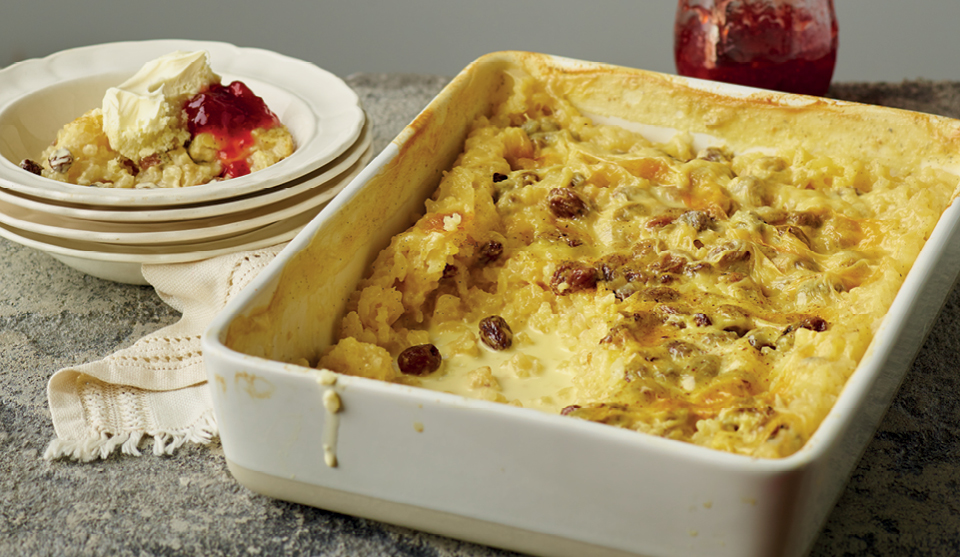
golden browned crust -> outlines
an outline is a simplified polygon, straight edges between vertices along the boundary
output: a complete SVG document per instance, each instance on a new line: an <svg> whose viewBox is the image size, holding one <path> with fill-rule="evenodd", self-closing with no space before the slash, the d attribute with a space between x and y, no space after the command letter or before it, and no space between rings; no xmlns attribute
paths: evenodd
<svg viewBox="0 0 960 557"><path fill-rule="evenodd" d="M541 409L751 456L782 457L797 451L819 425L863 355L903 279L943 210L954 198L958 177L945 169L955 165L955 123L847 107L824 100L792 100L777 96L736 99L700 91L678 94L671 78L624 70L559 71L532 56L527 72L512 68L506 94L489 115L475 120L460 158L445 175L417 225L392 239L352 298L339 333L347 340L330 349L318 364L341 372L393 380ZM406 347L435 342L446 360L440 370L421 380L400 376L392 362ZM619 126L596 124L583 111L683 130L658 142ZM510 329L513 344L492 348L477 324L490 315L501 316ZM830 126L860 125L866 145L838 139ZM553 390L529 396L511 386L535 381L548 382ZM545 342L565 346L545 355ZM915 149L924 144L923 163ZM904 120L917 124L905 132Z"/></svg>

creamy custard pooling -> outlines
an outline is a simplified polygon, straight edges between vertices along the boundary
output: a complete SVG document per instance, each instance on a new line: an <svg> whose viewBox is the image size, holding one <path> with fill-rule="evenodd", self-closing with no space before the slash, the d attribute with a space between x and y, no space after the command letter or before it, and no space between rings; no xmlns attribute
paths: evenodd
<svg viewBox="0 0 960 557"><path fill-rule="evenodd" d="M458 161L445 175L416 225L393 238L354 294L340 328L340 341L322 356L317 367L542 410L751 456L784 457L798 450L818 427L865 351L917 254L955 193L957 176L931 167L912 173L893 172L880 160L862 160L837 152L825 157L797 148L737 154L720 144L698 151L684 132L659 145L621 127L595 124L562 98L534 80L517 79L510 97L489 116L476 119Z"/></svg>

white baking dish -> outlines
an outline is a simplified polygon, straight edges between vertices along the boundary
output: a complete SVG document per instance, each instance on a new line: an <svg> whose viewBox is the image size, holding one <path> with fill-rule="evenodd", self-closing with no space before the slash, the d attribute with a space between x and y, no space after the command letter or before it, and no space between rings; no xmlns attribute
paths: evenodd
<svg viewBox="0 0 960 557"><path fill-rule="evenodd" d="M709 134L721 114L749 96L763 106L757 120L741 111L745 125L776 125L785 137L812 124L857 125L855 130L837 134L836 142L861 133L864 156L885 156L889 149L921 149L930 156L922 162L956 170L960 122L926 115L753 90L528 53L497 53L481 58L463 71L385 151L280 254L274 264L220 314L205 335L203 348L224 450L231 471L242 484L265 495L487 544L541 555L801 555L807 552L883 414L960 271L960 208L951 204L928 241L867 352L830 414L804 448L787 458L772 460L743 457L594 423L400 385L312 370L292 364L302 357L313 361L332 341L349 295L376 254L423 212L423 204L460 151L469 121L489 108L506 70L518 66L556 78L589 76L591 87L577 92L574 104L597 117L628 118L640 112L651 133L682 120L689 132ZM343 410L335 415L324 408L323 394L332 390L339 394ZM624 110L610 110L610 98L593 103L591 97L613 93ZM877 136L906 130L893 145ZM336 467L324 461L335 455Z"/></svg>

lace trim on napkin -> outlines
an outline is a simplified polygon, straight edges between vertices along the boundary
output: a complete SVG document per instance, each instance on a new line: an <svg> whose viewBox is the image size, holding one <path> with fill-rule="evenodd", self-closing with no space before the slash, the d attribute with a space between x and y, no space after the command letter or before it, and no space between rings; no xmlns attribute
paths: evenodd
<svg viewBox="0 0 960 557"><path fill-rule="evenodd" d="M206 444L219 434L207 385L201 350L201 334L224 305L266 267L284 246L279 245L260 250L226 255L194 263L143 266L143 275L164 301L183 314L178 322L144 337L129 347L98 361L60 370L51 377L48 386L48 400L57 436L42 455L45 459L68 458L85 462L108 457L118 449L123 454L139 456L144 437L152 437L154 455L171 455L186 442Z"/></svg>
<svg viewBox="0 0 960 557"><path fill-rule="evenodd" d="M106 458L119 448L122 454L141 457L140 444L145 436L153 438L153 455L171 455L186 442L206 444L218 435L218 428L212 409L205 410L191 427L175 430L155 429L151 422L156 422L151 414L147 391L99 382L89 376L81 380L78 391L84 414L93 430L99 431L99 436L76 440L53 439L46 450L42 458L51 459L66 457L83 462ZM110 433L111 426L116 423L127 424L128 430L114 434Z"/></svg>

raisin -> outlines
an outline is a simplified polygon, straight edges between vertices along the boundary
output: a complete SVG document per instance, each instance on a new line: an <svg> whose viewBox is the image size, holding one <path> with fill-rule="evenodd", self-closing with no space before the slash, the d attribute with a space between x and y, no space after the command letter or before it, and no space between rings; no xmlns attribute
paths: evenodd
<svg viewBox="0 0 960 557"><path fill-rule="evenodd" d="M66 173L75 161L72 154L68 149L62 148L53 152L48 159L49 164L54 171L60 173Z"/></svg>
<svg viewBox="0 0 960 557"><path fill-rule="evenodd" d="M20 168L38 176L42 174L42 170L41 166L34 161L30 159L24 159L20 164Z"/></svg>
<svg viewBox="0 0 960 557"><path fill-rule="evenodd" d="M132 175L136 176L139 172L139 168L137 166L132 160L125 158L124 157L121 161L122 166Z"/></svg>
<svg viewBox="0 0 960 557"><path fill-rule="evenodd" d="M508 178L508 176L500 173L494 173L492 179L493 182L496 183L502 182Z"/></svg>
<svg viewBox="0 0 960 557"><path fill-rule="evenodd" d="M827 330L828 324L825 320L817 316L804 316L801 320L793 324L789 325L783 334L788 334L800 328L805 328L817 332L823 332Z"/></svg>
<svg viewBox="0 0 960 557"><path fill-rule="evenodd" d="M141 159L140 164L141 168L144 169L161 164L161 157L157 154L153 154L148 156Z"/></svg>
<svg viewBox="0 0 960 557"><path fill-rule="evenodd" d="M611 254L606 256L597 262L596 267L599 273L604 281L612 281L620 274L620 270L630 261L630 257L622 254Z"/></svg>
<svg viewBox="0 0 960 557"><path fill-rule="evenodd" d="M601 264L600 269L601 275L603 281L612 281L616 276L616 270L612 266L605 262Z"/></svg>
<svg viewBox="0 0 960 557"><path fill-rule="evenodd" d="M693 210L683 213L677 220L693 228L698 232L701 232L709 228L712 224L713 219L705 212Z"/></svg>
<svg viewBox="0 0 960 557"><path fill-rule="evenodd" d="M740 263L744 263L749 261L751 256L751 252L747 250L733 250L729 251L724 251L717 262L717 267L724 271Z"/></svg>
<svg viewBox="0 0 960 557"><path fill-rule="evenodd" d="M685 266L684 271L685 273L690 274L708 273L708 272L712 271L713 267L710 263L704 262L696 262Z"/></svg>
<svg viewBox="0 0 960 557"><path fill-rule="evenodd" d="M654 270L665 273L681 273L688 261L682 257L671 253L667 253L662 256L660 260L652 266Z"/></svg>
<svg viewBox="0 0 960 557"><path fill-rule="evenodd" d="M639 312L635 312L624 316L630 318L632 322L646 328L651 328L659 325L664 322L664 318L652 312L646 311Z"/></svg>
<svg viewBox="0 0 960 557"><path fill-rule="evenodd" d="M564 295L577 291L595 289L598 278L598 271L594 268L578 263L567 262L560 265L555 272L551 281L551 286L556 294ZM565 284L567 288L560 288Z"/></svg>
<svg viewBox="0 0 960 557"><path fill-rule="evenodd" d="M680 296L678 292L670 288L662 287L653 287L644 291L643 295L644 299L660 303L678 300Z"/></svg>
<svg viewBox="0 0 960 557"><path fill-rule="evenodd" d="M608 344L615 343L619 346L622 346L627 339L632 339L634 338L628 326L624 324L619 324L611 328L606 336L600 340L600 344Z"/></svg>
<svg viewBox="0 0 960 557"><path fill-rule="evenodd" d="M828 326L827 322L823 319L817 316L813 316L805 319L801 322L801 326L810 330L817 332L823 332L827 330Z"/></svg>
<svg viewBox="0 0 960 557"><path fill-rule="evenodd" d="M572 290L577 291L591 289L595 288L597 280L597 274L595 269L591 268L577 268L572 271L568 281Z"/></svg>
<svg viewBox="0 0 960 557"><path fill-rule="evenodd" d="M600 344L612 344L622 347L625 342L632 341L636 341L641 338L650 335L654 329L665 322L663 318L651 312L639 312L628 315L624 315L627 319L623 322L610 328L607 335L601 339Z"/></svg>
<svg viewBox="0 0 960 557"><path fill-rule="evenodd" d="M665 346L670 354L674 359L680 359L687 358L700 353L701 351L697 346L687 342L677 340L675 341L668 342Z"/></svg>
<svg viewBox="0 0 960 557"><path fill-rule="evenodd" d="M822 216L811 212L794 212L789 215L786 220L786 223L801 226L805 226L813 228L818 228L822 226L823 222Z"/></svg>
<svg viewBox="0 0 960 557"><path fill-rule="evenodd" d="M667 226L672 224L686 212L682 209L676 208L669 208L650 219L646 224L647 228L652 229Z"/></svg>
<svg viewBox="0 0 960 557"><path fill-rule="evenodd" d="M710 162L727 162L729 159L725 152L720 148L711 146L706 148L699 153L696 158Z"/></svg>
<svg viewBox="0 0 960 557"><path fill-rule="evenodd" d="M493 240L490 240L479 247L479 256L477 262L480 265L484 266L497 260L502 255L503 247L501 243Z"/></svg>
<svg viewBox="0 0 960 557"><path fill-rule="evenodd" d="M479 324L479 329L481 340L489 347L494 350L504 350L508 348L512 345L512 338L513 334L511 329L504 319L500 316L494 315L482 319Z"/></svg>
<svg viewBox="0 0 960 557"><path fill-rule="evenodd" d="M402 373L408 375L422 376L427 375L439 369L442 361L441 355L438 349L432 344L424 344L410 347L401 352L398 358L398 365Z"/></svg>
<svg viewBox="0 0 960 557"><path fill-rule="evenodd" d="M551 211L557 218L577 218L586 212L586 204L575 192L567 188L556 188L551 190L548 199L548 204Z"/></svg>

